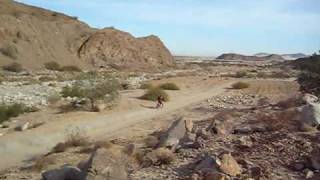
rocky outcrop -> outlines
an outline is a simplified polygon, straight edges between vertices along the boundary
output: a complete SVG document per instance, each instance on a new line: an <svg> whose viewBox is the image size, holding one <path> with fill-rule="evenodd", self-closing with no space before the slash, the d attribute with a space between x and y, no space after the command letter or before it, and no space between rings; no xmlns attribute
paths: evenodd
<svg viewBox="0 0 320 180"><path fill-rule="evenodd" d="M134 38L131 34L117 30L113 28L107 28L97 32L92 35L83 43L78 52L78 56L85 61L91 63L95 66L110 66L125 69L137 70L138 69L153 69L173 65L173 58L168 49L164 45L159 38L155 36L151 36L140 38Z"/></svg>
<svg viewBox="0 0 320 180"><path fill-rule="evenodd" d="M83 69L89 69L102 66L109 66L129 70L152 70L173 65L173 58L171 54L158 37L154 36L150 36L141 38L136 38L125 32L111 28L99 30L90 27L86 24L78 20L77 17L72 17L59 13L43 9L25 5L11 0L2 0L0 3L0 21L1 25L0 30L0 66L6 65L15 62L19 62L25 69L43 69L46 62L54 61L62 65L76 65Z"/></svg>
<svg viewBox="0 0 320 180"><path fill-rule="evenodd" d="M302 122L304 122L312 126L318 126L320 123L320 104L317 97L309 94L307 94L304 96L304 100L306 103L306 105L302 107L301 118Z"/></svg>
<svg viewBox="0 0 320 180"><path fill-rule="evenodd" d="M251 61L283 61L285 60L282 56L274 54L269 55L265 56L248 56L239 54L231 53L226 53L228 54L223 54L217 57L216 59L223 60L234 60Z"/></svg>

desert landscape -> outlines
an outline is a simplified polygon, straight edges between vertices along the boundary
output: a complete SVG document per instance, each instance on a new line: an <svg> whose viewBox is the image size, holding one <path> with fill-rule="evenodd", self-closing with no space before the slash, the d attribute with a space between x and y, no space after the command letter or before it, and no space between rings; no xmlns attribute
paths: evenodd
<svg viewBox="0 0 320 180"><path fill-rule="evenodd" d="M9 0L0 0L0 7L0 165L0 179L7 180L142 180L280 180L320 179L320 54L307 55L302 53L286 54L257 53L253 55L247 55L235 53L223 53L219 56L201 56L173 55L160 38L154 35L139 37L112 27L104 28L93 28L75 17Z"/></svg>

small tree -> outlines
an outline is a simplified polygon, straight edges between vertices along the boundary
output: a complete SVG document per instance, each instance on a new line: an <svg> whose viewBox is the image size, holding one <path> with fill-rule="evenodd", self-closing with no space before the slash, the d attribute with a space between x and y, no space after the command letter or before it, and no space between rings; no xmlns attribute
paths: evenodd
<svg viewBox="0 0 320 180"><path fill-rule="evenodd" d="M98 100L103 100L106 102L111 102L115 100L118 97L119 93L118 91L120 87L118 81L113 78L110 78L99 82L95 79L93 79L85 81L79 81L72 86L71 87L67 86L63 88L62 92L61 92L63 97L70 97L85 98L89 100L90 102L90 106L92 110L94 109Z"/></svg>

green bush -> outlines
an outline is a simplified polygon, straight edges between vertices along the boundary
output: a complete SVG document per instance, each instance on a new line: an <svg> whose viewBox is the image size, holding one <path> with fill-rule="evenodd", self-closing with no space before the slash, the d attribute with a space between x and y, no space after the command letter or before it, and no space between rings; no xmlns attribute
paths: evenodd
<svg viewBox="0 0 320 180"><path fill-rule="evenodd" d="M64 66L60 69L63 71L72 72L82 72L82 71L79 67L72 65L68 66Z"/></svg>
<svg viewBox="0 0 320 180"><path fill-rule="evenodd" d="M44 65L46 69L56 71L61 71L61 67L60 64L56 63L58 62L52 61L50 62L45 63L45 65Z"/></svg>
<svg viewBox="0 0 320 180"><path fill-rule="evenodd" d="M180 90L180 88L174 83L166 83L162 84L159 86L161 89L168 90Z"/></svg>
<svg viewBox="0 0 320 180"><path fill-rule="evenodd" d="M21 104L14 104L12 105L0 105L0 123L1 123L8 120L13 117L16 117L23 113L28 112L28 108Z"/></svg>
<svg viewBox="0 0 320 180"><path fill-rule="evenodd" d="M88 81L87 84L85 82L81 81L78 82L72 86L68 86L64 87L61 93L62 97L72 97L85 98L89 100L91 105L92 110L93 109L95 108L95 104L97 100L103 100L107 103L109 103L115 100L119 95L119 91L120 87L119 83L116 79L112 78L107 79L101 82L97 82L93 79Z"/></svg>
<svg viewBox="0 0 320 180"><path fill-rule="evenodd" d="M0 49L0 52L4 55L13 59L17 59L18 50L17 49L13 44L10 44Z"/></svg>
<svg viewBox="0 0 320 180"><path fill-rule="evenodd" d="M158 87L154 87L149 89L148 89L144 95L139 98L146 100L155 101L156 101L159 96L162 96L163 97L165 101L169 101L169 95L162 89Z"/></svg>
<svg viewBox="0 0 320 180"><path fill-rule="evenodd" d="M148 89L153 88L153 85L150 83L145 83L141 85L140 88L141 89Z"/></svg>
<svg viewBox="0 0 320 180"><path fill-rule="evenodd" d="M232 84L232 88L235 89L244 89L249 87L249 84L244 82L239 82Z"/></svg>
<svg viewBox="0 0 320 180"><path fill-rule="evenodd" d="M76 84L72 86L67 86L63 87L62 91L61 92L62 97L74 97L83 98L85 95L84 89L78 84Z"/></svg>
<svg viewBox="0 0 320 180"><path fill-rule="evenodd" d="M18 63L15 62L8 65L4 66L3 65L3 70L14 72L19 72L23 71L22 65Z"/></svg>

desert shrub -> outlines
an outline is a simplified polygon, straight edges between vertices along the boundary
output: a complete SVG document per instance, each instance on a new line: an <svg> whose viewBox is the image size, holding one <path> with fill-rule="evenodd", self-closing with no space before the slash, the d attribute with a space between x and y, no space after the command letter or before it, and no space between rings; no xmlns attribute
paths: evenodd
<svg viewBox="0 0 320 180"><path fill-rule="evenodd" d="M43 82L47 82L56 80L56 78L48 76L41 76L39 79L39 81Z"/></svg>
<svg viewBox="0 0 320 180"><path fill-rule="evenodd" d="M74 129L73 131L68 134L65 142L58 143L51 151L51 153L57 153L64 152L68 149L72 147L78 147L87 146L91 144L91 143L88 138L88 137L85 136L83 132L78 129Z"/></svg>
<svg viewBox="0 0 320 180"><path fill-rule="evenodd" d="M153 88L153 85L150 83L145 83L141 84L142 85L138 88L141 89L148 89Z"/></svg>
<svg viewBox="0 0 320 180"><path fill-rule="evenodd" d="M171 150L164 148L161 148L157 149L151 152L150 156L154 157L153 161L152 159L152 164L155 165L169 164L173 162L175 160L175 156L173 152Z"/></svg>
<svg viewBox="0 0 320 180"><path fill-rule="evenodd" d="M159 86L161 89L168 90L180 90L180 88L174 83L166 83L162 84Z"/></svg>
<svg viewBox="0 0 320 180"><path fill-rule="evenodd" d="M244 82L239 82L232 84L232 88L235 89L244 89L249 87L249 84Z"/></svg>
<svg viewBox="0 0 320 180"><path fill-rule="evenodd" d="M237 78L241 78L247 76L247 72L243 71L238 71L237 73L236 71L235 77Z"/></svg>
<svg viewBox="0 0 320 180"><path fill-rule="evenodd" d="M159 142L158 138L154 136L148 136L144 141L144 142L147 147L151 147L152 148L157 146Z"/></svg>
<svg viewBox="0 0 320 180"><path fill-rule="evenodd" d="M54 157L50 156L41 156L39 157L34 160L34 164L31 166L31 170L37 171L41 171L45 169L50 165L55 164L55 160Z"/></svg>
<svg viewBox="0 0 320 180"><path fill-rule="evenodd" d="M8 120L13 117L16 117L23 113L28 112L28 110L24 105L20 104L14 104L12 105L0 105L0 123Z"/></svg>
<svg viewBox="0 0 320 180"><path fill-rule="evenodd" d="M268 77L275 78L290 78L290 75L286 72L274 72Z"/></svg>
<svg viewBox="0 0 320 180"><path fill-rule="evenodd" d="M162 96L163 97L165 101L169 101L169 95L162 89L158 87L156 87L148 89L144 95L139 98L146 100L155 101L156 101L159 96Z"/></svg>
<svg viewBox="0 0 320 180"><path fill-rule="evenodd" d="M63 71L72 72L82 72L82 71L79 67L72 65L68 65L70 66L64 66L60 69Z"/></svg>
<svg viewBox="0 0 320 180"><path fill-rule="evenodd" d="M17 59L18 51L16 47L12 44L10 44L0 49L0 52L4 55L13 59Z"/></svg>
<svg viewBox="0 0 320 180"><path fill-rule="evenodd" d="M19 72L23 71L22 65L18 63L15 62L8 65L4 66L3 65L3 70L14 72Z"/></svg>
<svg viewBox="0 0 320 180"><path fill-rule="evenodd" d="M58 62L52 61L50 62L45 63L45 65L44 65L46 69L56 71L61 71L61 67L60 64L56 63Z"/></svg>
<svg viewBox="0 0 320 180"><path fill-rule="evenodd" d="M63 87L62 91L61 92L62 97L74 97L83 98L85 95L84 89L78 84L76 84L72 86L67 86Z"/></svg>
<svg viewBox="0 0 320 180"><path fill-rule="evenodd" d="M117 99L119 95L119 91L120 87L119 83L116 79L112 78L108 78L110 79L104 80L101 82L96 82L95 79L89 80L86 85L86 83L82 81L78 81L77 83L72 86L68 86L64 87L61 93L63 97L72 97L85 98L89 100L91 105L91 110L95 109L95 104L97 100L104 100L104 102L109 103L110 103Z"/></svg>
<svg viewBox="0 0 320 180"><path fill-rule="evenodd" d="M267 74L264 72L258 72L257 75L257 77L262 78L267 78Z"/></svg>
<svg viewBox="0 0 320 180"><path fill-rule="evenodd" d="M50 95L47 99L47 100L49 103L50 104L55 104L61 100L61 96L58 94L54 94Z"/></svg>

